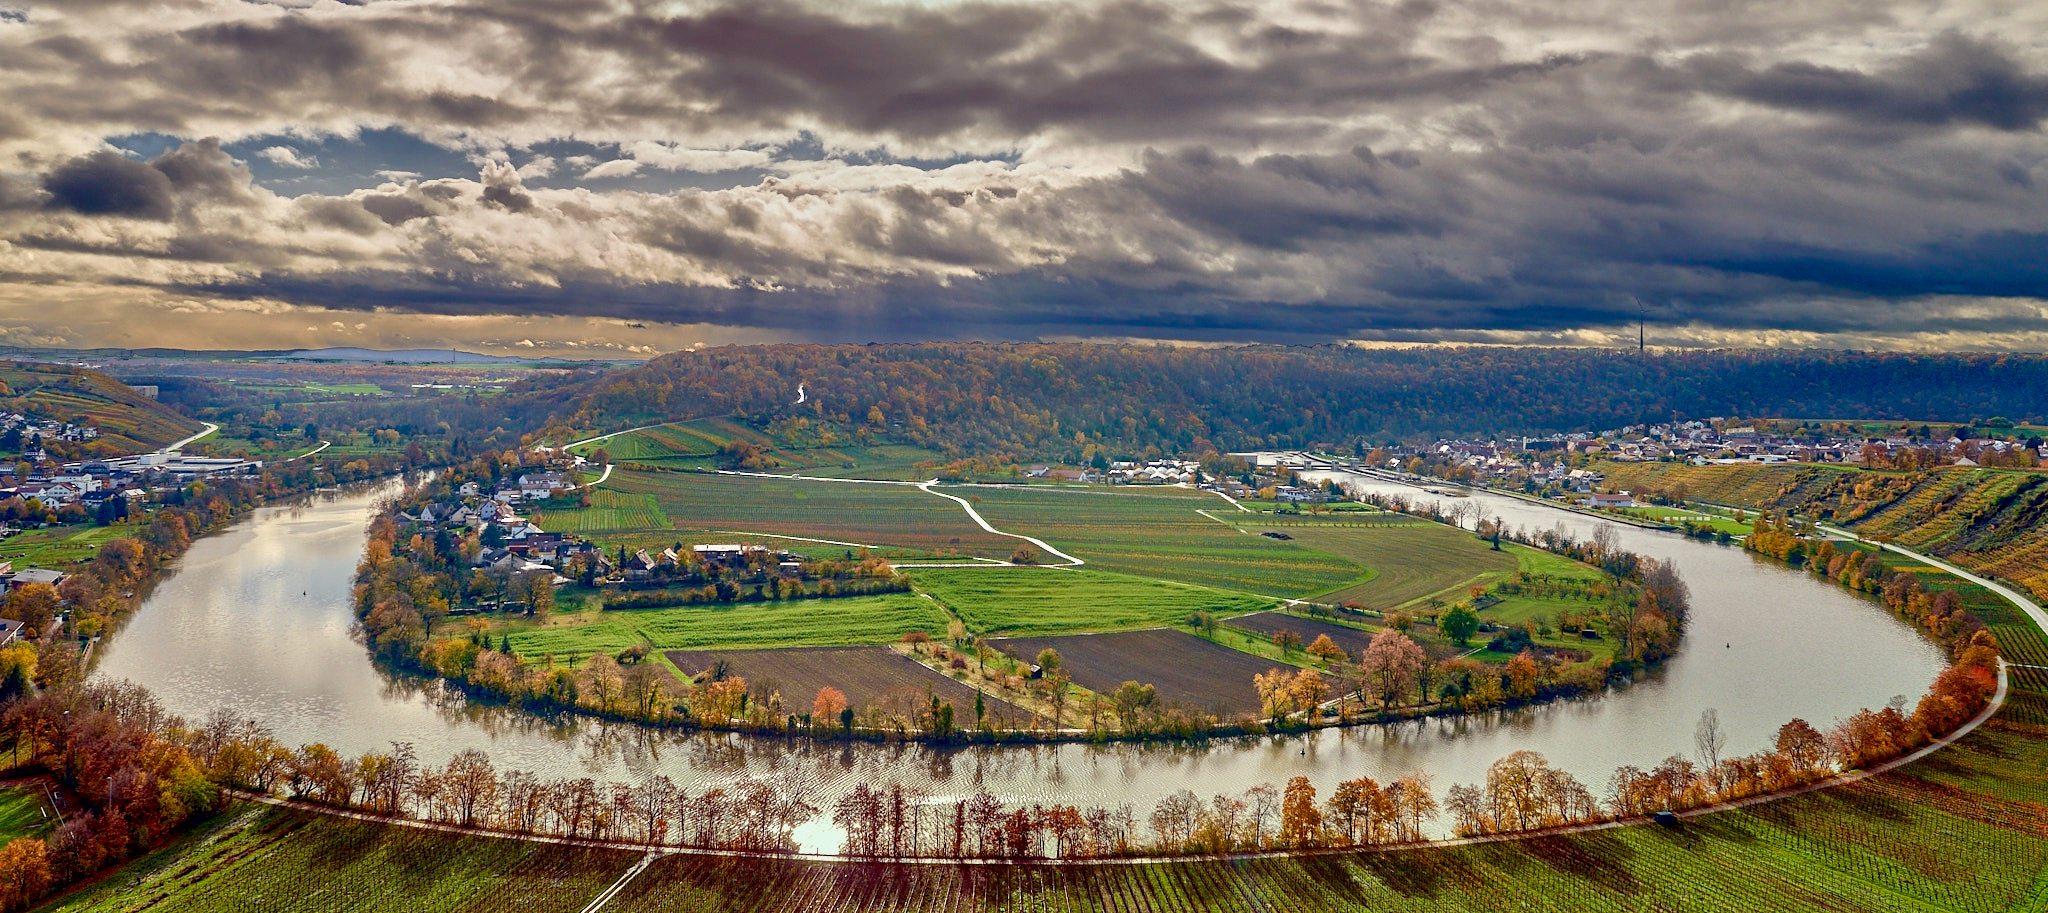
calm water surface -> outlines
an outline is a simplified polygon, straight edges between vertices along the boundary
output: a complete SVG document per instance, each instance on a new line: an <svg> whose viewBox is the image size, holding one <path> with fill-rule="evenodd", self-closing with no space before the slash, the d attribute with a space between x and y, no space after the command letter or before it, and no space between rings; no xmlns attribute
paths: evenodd
<svg viewBox="0 0 2048 913"><path fill-rule="evenodd" d="M1777 726L1796 715L1821 725L1900 695L1917 698L1941 667L1941 651L1870 601L1731 548L1616 524L1623 547L1677 563L1695 598L1692 625L1681 654L1649 678L1600 697L1460 719L1328 730L1302 736L1232 739L1197 747L1079 745L935 749L919 746L829 745L722 734L685 735L574 719L544 719L466 700L437 686L377 671L351 631L350 584L376 500L398 490L395 482L258 510L228 530L197 542L123 630L104 644L97 672L146 685L174 712L197 718L219 708L265 720L285 743L323 742L347 754L410 741L425 761L437 763L468 747L482 748L499 764L548 775L632 779L659 771L694 790L756 774L804 788L821 808L855 782L904 782L944 796L984 788L1008 800L1133 804L1143 815L1158 798L1185 787L1207 795L1306 774L1325 792L1338 780L1365 774L1385 779L1425 769L1441 790L1456 782L1478 782L1490 762L1520 748L1538 750L1600 791L1619 764L1648 766L1673 753L1691 754L1694 726L1703 708L1717 708L1732 755L1764 747ZM1533 530L1563 524L1583 538L1605 521L1498 496L1475 495L1487 514ZM806 850L836 851L837 841L822 822L802 832ZM1419 490L1346 475L1348 485L1427 499Z"/></svg>

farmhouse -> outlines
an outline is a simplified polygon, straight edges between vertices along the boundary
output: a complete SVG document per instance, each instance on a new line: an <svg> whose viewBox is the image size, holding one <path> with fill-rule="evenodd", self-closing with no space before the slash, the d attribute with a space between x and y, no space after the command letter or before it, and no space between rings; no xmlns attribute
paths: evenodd
<svg viewBox="0 0 2048 913"><path fill-rule="evenodd" d="M557 472L542 472L523 475L520 479L518 491L521 497L527 500L543 500L554 496L567 489L567 484L562 474Z"/></svg>

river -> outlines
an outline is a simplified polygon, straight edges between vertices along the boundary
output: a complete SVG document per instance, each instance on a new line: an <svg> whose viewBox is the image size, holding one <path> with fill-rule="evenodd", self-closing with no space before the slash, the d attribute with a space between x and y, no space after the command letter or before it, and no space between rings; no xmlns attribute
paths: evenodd
<svg viewBox="0 0 2048 913"><path fill-rule="evenodd" d="M1717 709L1731 755L1764 748L1778 725L1798 715L1820 726L1901 695L1916 699L1942 666L1941 650L1871 601L1733 548L1617 524L1623 548L1676 562L1693 595L1692 627L1679 655L1645 680L1596 697L1464 718L1323 730L1307 735L1232 739L1197 746L1079 745L938 749L915 745L827 744L726 734L680 734L574 718L548 719L468 700L437 685L379 671L351 632L350 584L376 500L397 490L394 482L264 508L195 544L120 632L102 644L97 673L143 684L171 711L198 720L218 708L265 721L288 745L319 741L350 755L409 741L430 764L474 746L500 765L548 775L635 779L659 771L694 790L755 774L803 788L820 808L857 782L900 782L946 796L984 788L1006 800L1134 805L1142 817L1158 798L1185 787L1206 796L1307 774L1325 793L1339 780L1364 774L1384 780L1425 769L1441 791L1456 782L1479 782L1490 762L1517 749L1536 749L1601 792L1619 764L1649 766L1674 753L1692 754L1694 728L1703 708ZM1484 513L1530 529L1564 524L1584 538L1601 520L1495 495L1478 494ZM830 825L820 819L799 832L806 851L837 851ZM1429 498L1418 490L1346 475L1346 483Z"/></svg>

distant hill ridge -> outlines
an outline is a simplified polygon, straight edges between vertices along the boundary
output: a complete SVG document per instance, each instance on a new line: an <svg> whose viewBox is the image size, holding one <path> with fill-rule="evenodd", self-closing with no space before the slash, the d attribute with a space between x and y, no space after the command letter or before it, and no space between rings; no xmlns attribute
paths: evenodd
<svg viewBox="0 0 2048 913"><path fill-rule="evenodd" d="M1604 429L1677 417L1820 415L1875 419L1972 420L1998 415L2031 420L2048 408L2048 359L2038 355L1933 355L1784 350L1730 350L1653 353L1596 349L1479 347L1380 350L1341 346L1181 348L1150 345L929 343L910 345L781 345L718 348L672 354L595 378L555 416L564 429L612 429L701 417L740 416L759 428L777 421L824 423L843 431L903 439L954 455L1008 454L1019 460L1077 459L1096 446L1116 456L1323 445L1347 448L1366 442ZM794 405L801 382L807 401Z"/></svg>
<svg viewBox="0 0 2048 913"><path fill-rule="evenodd" d="M560 359L511 356L497 356L450 349L410 349L384 350L354 347L330 347L326 348L294 350L274 357L293 360L305 360L424 364L438 363L457 364L478 364L523 363L538 361L556 361Z"/></svg>

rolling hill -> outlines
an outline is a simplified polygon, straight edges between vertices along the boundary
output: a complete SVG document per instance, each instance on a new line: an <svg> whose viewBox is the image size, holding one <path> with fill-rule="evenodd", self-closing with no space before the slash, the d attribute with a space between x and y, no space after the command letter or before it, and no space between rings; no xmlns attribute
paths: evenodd
<svg viewBox="0 0 2048 913"><path fill-rule="evenodd" d="M61 365L0 361L0 410L25 414L35 418L82 423L100 429L99 439L77 447L77 453L115 454L148 451L180 439L203 428L200 423L105 374L92 370ZM53 445L53 455L63 450Z"/></svg>

